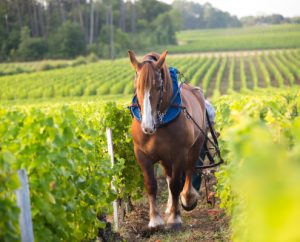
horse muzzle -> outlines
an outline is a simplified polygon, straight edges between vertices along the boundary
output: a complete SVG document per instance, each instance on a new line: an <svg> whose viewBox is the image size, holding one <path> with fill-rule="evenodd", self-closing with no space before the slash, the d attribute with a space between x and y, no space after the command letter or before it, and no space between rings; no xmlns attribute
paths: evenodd
<svg viewBox="0 0 300 242"><path fill-rule="evenodd" d="M145 134L150 135L154 134L156 131L156 129L154 128L142 128L142 130Z"/></svg>
<svg viewBox="0 0 300 242"><path fill-rule="evenodd" d="M152 116L148 116L148 118L143 118L146 116L142 117L141 127L143 132L144 133L148 135L152 135L156 132L157 128L155 120Z"/></svg>

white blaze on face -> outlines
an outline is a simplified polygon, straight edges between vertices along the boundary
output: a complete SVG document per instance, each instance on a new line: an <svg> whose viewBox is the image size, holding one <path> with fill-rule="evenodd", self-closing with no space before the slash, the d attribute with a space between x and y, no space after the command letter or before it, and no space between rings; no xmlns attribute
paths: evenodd
<svg viewBox="0 0 300 242"><path fill-rule="evenodd" d="M145 90L144 96L144 100L143 102L144 108L142 116L142 128L145 129L149 129L153 131L154 129L154 124L152 114L150 99L150 90Z"/></svg>

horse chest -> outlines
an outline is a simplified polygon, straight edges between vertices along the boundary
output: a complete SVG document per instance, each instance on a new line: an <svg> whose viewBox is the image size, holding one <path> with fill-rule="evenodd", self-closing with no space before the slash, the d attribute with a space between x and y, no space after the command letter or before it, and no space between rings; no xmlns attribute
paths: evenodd
<svg viewBox="0 0 300 242"><path fill-rule="evenodd" d="M149 156L156 160L165 159L174 159L179 151L183 152L187 147L187 142L186 137L181 134L174 132L166 132L166 130L158 130L156 134L152 135L146 135L141 132L137 135L133 135L134 145L140 149L144 153Z"/></svg>

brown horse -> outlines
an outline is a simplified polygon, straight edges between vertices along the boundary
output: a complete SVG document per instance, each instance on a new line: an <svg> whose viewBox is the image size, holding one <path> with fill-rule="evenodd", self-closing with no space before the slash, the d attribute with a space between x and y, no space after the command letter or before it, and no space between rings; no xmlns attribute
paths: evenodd
<svg viewBox="0 0 300 242"><path fill-rule="evenodd" d="M168 186L169 194L166 211L167 219L167 224L172 227L181 225L181 221L179 205L179 195L183 206L187 210L194 207L199 196L197 191L193 188L191 178L194 171L195 163L198 157L200 149L204 141L204 137L191 120L187 119L183 112L173 121L165 126L157 128L157 124L159 115L165 112L169 105L172 97L172 82L168 68L165 62L167 51L165 51L160 55L156 53L150 53L143 57L142 62L138 62L135 55L132 51L128 51L132 66L136 72L135 87L141 115L141 122L134 118L132 122L132 132L136 159L143 172L144 178L144 183L148 194L150 211L149 210L150 221L148 227L154 227L163 226L164 222L161 217L156 205L157 184L154 172L154 163L159 162L163 168L165 173ZM201 91L186 84L184 84L181 89L182 104L193 117L203 130L205 129L205 103L203 95ZM185 183L181 185L183 173L185 176Z"/></svg>

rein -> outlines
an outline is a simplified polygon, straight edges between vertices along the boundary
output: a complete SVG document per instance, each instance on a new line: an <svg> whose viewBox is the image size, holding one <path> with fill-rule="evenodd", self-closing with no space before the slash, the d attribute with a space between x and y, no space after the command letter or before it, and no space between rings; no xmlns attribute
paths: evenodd
<svg viewBox="0 0 300 242"><path fill-rule="evenodd" d="M219 162L215 163L213 158L208 151L207 154L206 154L211 164L209 165L196 166L196 169L201 171L201 170L218 166L223 163L224 163L224 161L221 156L220 150L218 144L217 138L215 132L213 128L207 111L205 112L206 114L206 119L208 123L210 133L211 133L213 140L213 141L209 138L207 132L204 131L199 125L188 111L186 107L182 106L177 106L177 107L182 109L187 119L190 119L194 124L200 131L204 136L206 140L210 142L215 149L220 160ZM178 71L179 76L180 76L180 80L182 79L181 78L185 78L183 74L184 73L182 73ZM181 81L180 83L180 88L177 90L179 91L185 81Z"/></svg>
<svg viewBox="0 0 300 242"><path fill-rule="evenodd" d="M215 149L219 158L220 161L216 163L215 163L214 159L210 154L208 151L206 154L211 164L209 165L196 166L196 169L202 171L200 170L216 167L224 163L224 161L221 156L220 150L218 144L217 138L215 132L213 128L207 111L205 112L206 114L206 119L208 123L210 133L211 133L213 140L213 141L209 138L207 132L204 131L199 125L188 111L186 107L182 106L177 106L177 107L182 109L187 119L190 119L194 124L200 131L204 136L206 140L210 142ZM185 81L181 81L181 78L185 79L185 78L184 74L178 71L177 71L179 75L180 85L178 90L179 92L182 86Z"/></svg>

